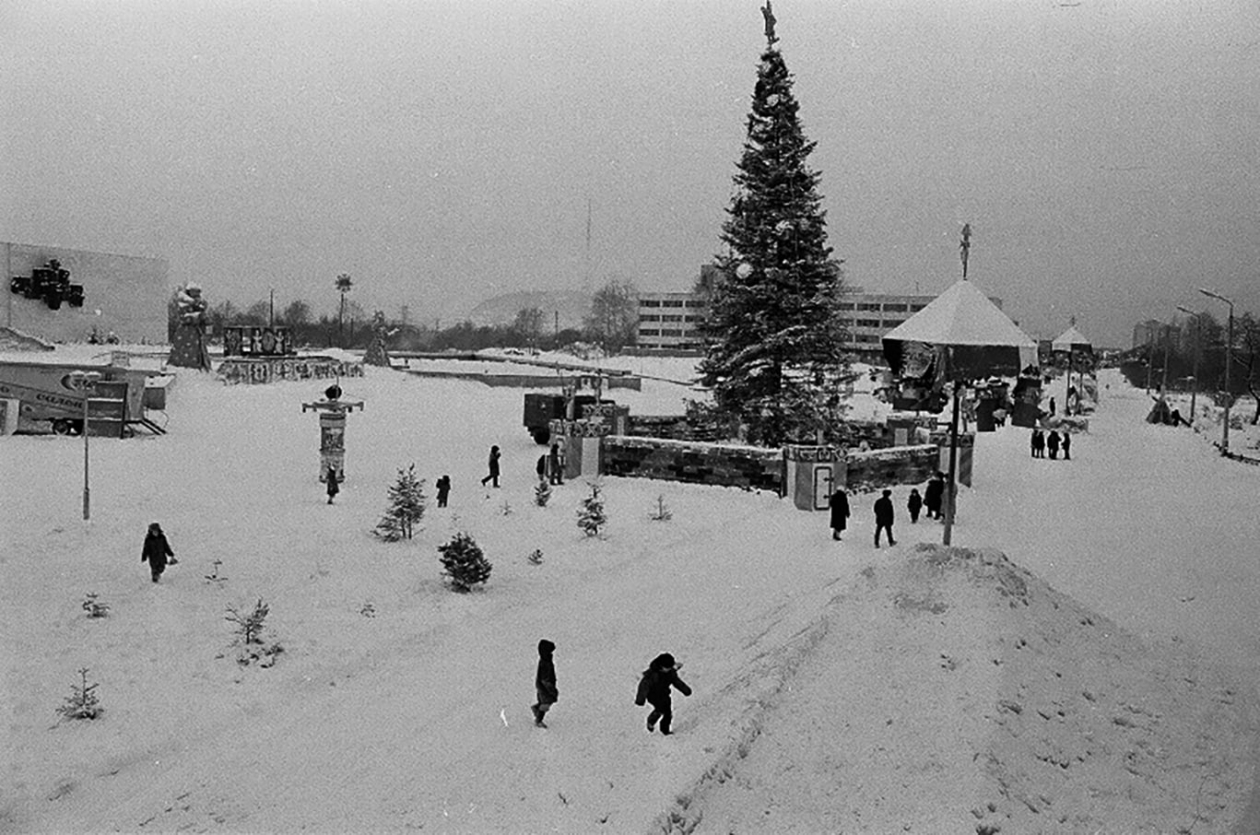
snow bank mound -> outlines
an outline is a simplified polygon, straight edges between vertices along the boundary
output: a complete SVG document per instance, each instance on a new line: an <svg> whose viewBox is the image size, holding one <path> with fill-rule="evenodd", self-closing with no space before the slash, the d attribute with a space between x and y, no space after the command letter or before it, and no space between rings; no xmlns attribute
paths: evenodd
<svg viewBox="0 0 1260 835"><path fill-rule="evenodd" d="M1148 645L1007 560L1001 553L921 544L905 560L867 567L856 587L832 601L822 619L782 651L777 686L765 688L758 710L749 714L724 755L657 820L662 830L707 832L788 831L946 832L1121 831L1223 831L1240 819L1252 788L1257 717L1250 688L1236 683L1230 673L1198 664L1179 648Z"/></svg>

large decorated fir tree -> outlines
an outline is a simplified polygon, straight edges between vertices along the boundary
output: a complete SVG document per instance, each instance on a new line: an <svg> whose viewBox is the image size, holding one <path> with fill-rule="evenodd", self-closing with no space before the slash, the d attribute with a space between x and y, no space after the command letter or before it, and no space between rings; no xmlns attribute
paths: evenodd
<svg viewBox="0 0 1260 835"><path fill-rule="evenodd" d="M813 442L820 434L829 438L840 409L839 387L849 373L836 309L843 285L840 267L827 243L825 218L817 188L820 176L805 163L816 144L805 139L798 117L798 105L792 91L793 79L776 44L769 2L765 6L767 46L761 57L743 151L734 180L735 190L721 237L729 251L715 259L722 275L713 292L705 328L707 353L700 367L703 383L713 390L717 412L746 426L747 441L772 447L787 442Z"/></svg>

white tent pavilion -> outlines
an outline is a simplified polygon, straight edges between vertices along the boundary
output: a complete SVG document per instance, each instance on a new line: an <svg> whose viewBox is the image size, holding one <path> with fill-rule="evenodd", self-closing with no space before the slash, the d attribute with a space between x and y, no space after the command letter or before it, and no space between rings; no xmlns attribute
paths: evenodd
<svg viewBox="0 0 1260 835"><path fill-rule="evenodd" d="M1083 335L1073 325L1052 341L1051 346L1053 352L1067 352L1069 360L1067 379L1067 386L1064 397L1064 410L1067 415L1071 413L1070 393L1072 388L1071 382L1073 369L1073 362L1077 353L1086 353L1092 355L1093 349L1092 343ZM1083 378L1080 386L1083 386ZM1076 389L1080 392L1081 388Z"/></svg>
<svg viewBox="0 0 1260 835"><path fill-rule="evenodd" d="M1037 366L1037 343L1026 334L972 282L963 279L953 285L925 307L883 337L883 350L894 374L901 373L907 343L920 343L937 348L938 379L954 382L952 418L950 428L950 449L944 536L943 544L950 545L956 501L957 450L959 407L963 389L968 381L993 376L1014 376L1030 365Z"/></svg>

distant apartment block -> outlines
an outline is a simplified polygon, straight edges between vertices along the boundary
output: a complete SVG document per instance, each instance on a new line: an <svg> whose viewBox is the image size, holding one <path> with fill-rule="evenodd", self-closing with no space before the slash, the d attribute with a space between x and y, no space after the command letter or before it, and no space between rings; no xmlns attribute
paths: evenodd
<svg viewBox="0 0 1260 835"><path fill-rule="evenodd" d="M693 292L651 292L639 291L638 297L639 324L637 342L638 347L648 350L702 350L703 344L700 328L706 316L708 302L705 294Z"/></svg>
<svg viewBox="0 0 1260 835"><path fill-rule="evenodd" d="M720 275L715 267L707 264L701 271L700 290L692 292L638 292L639 316L638 346L643 349L703 350L703 338L699 330L708 310L708 292ZM882 337L935 299L935 295L906 295L873 293L858 291L844 294L839 303L839 324L845 329L846 337L844 348L852 353L865 354L882 354ZM998 307L1002 307L1002 299L989 297Z"/></svg>

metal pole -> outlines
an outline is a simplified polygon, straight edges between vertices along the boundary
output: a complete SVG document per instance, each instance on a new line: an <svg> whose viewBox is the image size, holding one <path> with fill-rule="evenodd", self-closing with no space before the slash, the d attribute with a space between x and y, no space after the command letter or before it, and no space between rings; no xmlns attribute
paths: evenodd
<svg viewBox="0 0 1260 835"><path fill-rule="evenodd" d="M961 381L957 381L955 385L954 398L950 428L950 447L948 479L946 486L946 495L947 501L943 544L947 546L951 545L953 523L955 518L957 457L959 411L960 402L964 387Z"/></svg>
<svg viewBox="0 0 1260 835"><path fill-rule="evenodd" d="M1161 388L1167 393L1168 377L1169 347L1170 339L1170 335L1167 328L1164 333L1164 354L1162 376L1162 383Z"/></svg>
<svg viewBox="0 0 1260 835"><path fill-rule="evenodd" d="M1149 396L1151 386L1153 366L1154 335L1148 326L1148 358L1146 384L1146 392Z"/></svg>
<svg viewBox="0 0 1260 835"><path fill-rule="evenodd" d="M1222 445L1222 453L1228 453L1229 447L1230 414L1232 399L1231 380L1232 348L1234 337L1233 329L1234 315L1234 306L1232 302L1227 300L1229 307L1227 334L1225 381L1225 400Z"/></svg>
<svg viewBox="0 0 1260 835"><path fill-rule="evenodd" d="M82 433L84 441L84 472L83 495L83 517L85 521L90 519L90 493L89 470L89 400L90 388L85 381L83 389L83 416Z"/></svg>
<svg viewBox="0 0 1260 835"><path fill-rule="evenodd" d="M1193 363L1193 376L1191 410L1191 423L1193 424L1196 411L1196 406L1197 390L1199 386L1199 370L1201 325L1196 317L1195 324L1195 339Z"/></svg>

